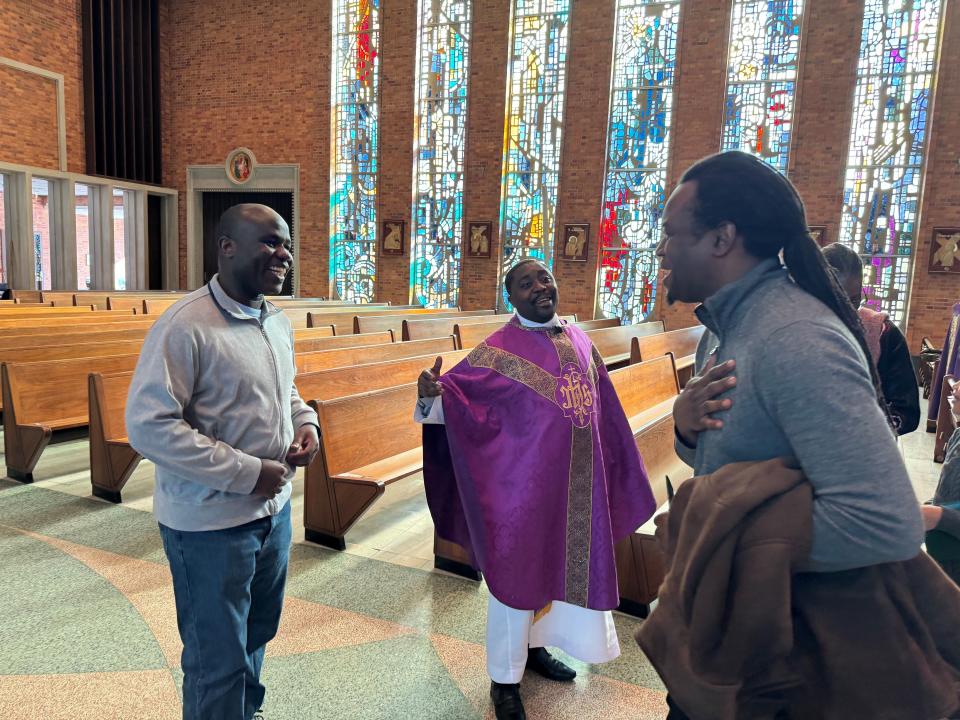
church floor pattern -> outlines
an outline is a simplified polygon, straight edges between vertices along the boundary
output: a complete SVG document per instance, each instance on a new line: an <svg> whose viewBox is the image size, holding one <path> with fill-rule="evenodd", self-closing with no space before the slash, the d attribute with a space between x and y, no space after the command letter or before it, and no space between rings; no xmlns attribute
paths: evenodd
<svg viewBox="0 0 960 720"><path fill-rule="evenodd" d="M90 497L85 439L50 445L36 471L37 483L24 485L0 478L0 705L0 717L20 720L100 719L175 720L180 717L180 644L175 621L172 587L156 524L150 514L153 468L145 461L124 490L124 504L117 506ZM295 541L292 548L287 597L279 636L268 647L263 675L268 691L265 707L267 719L390 720L492 720L483 646L487 595L486 587L429 569L432 529L417 477L388 491L382 503L350 532L347 552L338 553L302 541L302 485L298 485L293 501ZM580 672L576 683L562 686L528 675L522 689L530 720L652 720L665 717L664 688L632 638L641 621L615 613L623 655L612 663L593 667L565 658ZM902 449L919 497L931 495L939 468L931 462L933 436L920 432L906 438Z"/></svg>

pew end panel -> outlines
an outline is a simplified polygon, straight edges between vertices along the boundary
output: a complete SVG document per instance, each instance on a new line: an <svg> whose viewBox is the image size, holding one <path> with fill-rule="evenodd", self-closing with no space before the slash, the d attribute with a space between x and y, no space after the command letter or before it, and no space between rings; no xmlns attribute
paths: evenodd
<svg viewBox="0 0 960 720"><path fill-rule="evenodd" d="M89 428L91 491L93 495L113 503L122 503L121 491L143 457L130 446L126 434L124 416L127 392L134 373L121 373L105 375L101 373L90 373L88 380L89 406Z"/></svg>
<svg viewBox="0 0 960 720"><path fill-rule="evenodd" d="M0 366L0 380L4 405L3 417L6 470L7 477L23 483L33 483L33 470L43 450L49 443L52 437L52 428L30 425L20 425L17 418L18 410L11 393L11 383L6 362Z"/></svg>

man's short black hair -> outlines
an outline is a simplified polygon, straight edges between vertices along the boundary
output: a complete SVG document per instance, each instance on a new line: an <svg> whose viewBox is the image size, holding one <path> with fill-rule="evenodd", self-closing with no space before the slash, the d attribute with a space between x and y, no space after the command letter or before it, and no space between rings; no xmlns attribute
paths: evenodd
<svg viewBox="0 0 960 720"><path fill-rule="evenodd" d="M511 267L506 274L504 281L504 286L508 296L511 295L511 288L513 280L518 269L522 266L527 264L534 263L545 266L542 261L536 258L527 257L520 260Z"/></svg>

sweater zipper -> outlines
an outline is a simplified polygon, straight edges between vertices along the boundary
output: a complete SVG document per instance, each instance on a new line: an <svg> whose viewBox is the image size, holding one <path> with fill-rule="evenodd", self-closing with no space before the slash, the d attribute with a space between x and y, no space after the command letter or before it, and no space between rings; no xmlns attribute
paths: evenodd
<svg viewBox="0 0 960 720"><path fill-rule="evenodd" d="M280 395L280 381L278 363L274 352L264 328L262 322L258 320L257 322L262 337L267 347L274 367L275 375L275 383L277 395L278 423L280 445L282 450L283 441L282 434L282 401Z"/></svg>

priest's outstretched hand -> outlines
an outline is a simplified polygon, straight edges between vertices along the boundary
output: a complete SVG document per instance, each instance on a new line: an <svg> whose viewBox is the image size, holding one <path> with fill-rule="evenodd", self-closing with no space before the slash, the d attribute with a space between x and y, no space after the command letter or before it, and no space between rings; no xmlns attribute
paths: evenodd
<svg viewBox="0 0 960 720"><path fill-rule="evenodd" d="M438 356L432 368L423 370L418 379L418 396L422 398L429 397L436 397L442 394L443 390L442 385L438 382L443 358Z"/></svg>

